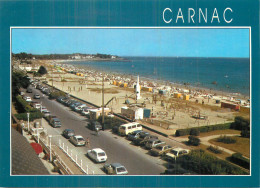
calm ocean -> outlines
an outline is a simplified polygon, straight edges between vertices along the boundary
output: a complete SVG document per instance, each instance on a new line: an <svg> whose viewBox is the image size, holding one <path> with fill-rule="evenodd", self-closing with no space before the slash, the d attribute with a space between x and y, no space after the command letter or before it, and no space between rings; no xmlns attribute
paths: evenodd
<svg viewBox="0 0 260 188"><path fill-rule="evenodd" d="M250 90L250 58L207 58L165 57L125 57L128 61L119 61L111 62L113 61L87 62L71 62L68 64L79 65L89 67L99 70L109 72L131 75L139 75L142 77L167 81L181 84L188 83L192 86L196 86L216 90L234 93L239 93L249 96Z"/></svg>

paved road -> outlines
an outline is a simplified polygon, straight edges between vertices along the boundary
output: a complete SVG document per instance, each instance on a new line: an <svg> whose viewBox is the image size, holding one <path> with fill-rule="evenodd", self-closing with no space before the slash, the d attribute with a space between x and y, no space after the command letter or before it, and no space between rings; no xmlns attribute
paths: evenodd
<svg viewBox="0 0 260 188"><path fill-rule="evenodd" d="M58 116L60 119L63 127L59 128L51 129L57 133L51 133L60 135L63 130L67 128L74 129L76 134L80 134L85 138L90 138L90 148L94 148L98 147L103 149L107 153L108 157L107 163L118 162L124 165L128 170L130 175L158 175L164 171L165 167L163 166L166 162L162 160L158 157L153 157L147 154L148 151L136 146L131 145L129 141L128 141L123 137L113 134L109 131L101 131L99 136L96 136L95 132L92 131L87 128L88 120L86 117L81 116L75 112L71 111L68 107L66 107L54 100L50 100L45 96L38 100L34 99L32 100L41 102L52 114ZM83 157L87 153L88 147L70 147L78 151L78 156ZM26 95L33 96L34 93L38 93L42 96L41 92L37 89L33 89L33 94L26 93ZM94 164L101 169L104 164Z"/></svg>

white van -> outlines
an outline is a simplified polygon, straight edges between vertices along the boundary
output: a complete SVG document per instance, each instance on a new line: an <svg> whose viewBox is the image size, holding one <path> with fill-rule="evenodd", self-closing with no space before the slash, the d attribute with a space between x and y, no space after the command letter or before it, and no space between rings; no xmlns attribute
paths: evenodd
<svg viewBox="0 0 260 188"><path fill-rule="evenodd" d="M137 130L142 130L142 128L141 124L134 122L125 124L119 126L119 134L122 135L128 135L128 134L133 132Z"/></svg>

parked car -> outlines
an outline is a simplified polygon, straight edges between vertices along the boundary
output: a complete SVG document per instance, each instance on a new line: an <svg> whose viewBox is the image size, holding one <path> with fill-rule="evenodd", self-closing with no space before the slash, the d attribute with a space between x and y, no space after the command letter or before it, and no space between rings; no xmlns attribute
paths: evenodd
<svg viewBox="0 0 260 188"><path fill-rule="evenodd" d="M170 151L171 152L166 153L164 157L166 160L173 161L178 157L180 157L180 156L188 154L190 151L189 149L177 148L175 148Z"/></svg>
<svg viewBox="0 0 260 188"><path fill-rule="evenodd" d="M44 118L47 119L47 117L51 115L50 111L46 110L47 111L42 111L43 115Z"/></svg>
<svg viewBox="0 0 260 188"><path fill-rule="evenodd" d="M22 90L20 93L21 97L22 96L25 94Z"/></svg>
<svg viewBox="0 0 260 188"><path fill-rule="evenodd" d="M89 150L87 152L87 156L96 162L105 162L107 160L107 156L105 152L106 151L101 150L103 149L97 148L93 148L95 149Z"/></svg>
<svg viewBox="0 0 260 188"><path fill-rule="evenodd" d="M69 106L74 103L78 101L70 99L64 103L66 104L64 105Z"/></svg>
<svg viewBox="0 0 260 188"><path fill-rule="evenodd" d="M41 104L37 103L34 103L33 106L34 108L40 110L41 108Z"/></svg>
<svg viewBox="0 0 260 188"><path fill-rule="evenodd" d="M88 125L89 129L92 130L98 130L96 129L101 130L102 130L102 125L97 121L91 121Z"/></svg>
<svg viewBox="0 0 260 188"><path fill-rule="evenodd" d="M61 96L57 98L57 101L61 103L66 99L69 99L63 96Z"/></svg>
<svg viewBox="0 0 260 188"><path fill-rule="evenodd" d="M72 109L74 109L77 105L81 105L81 103L77 101L73 102L68 106Z"/></svg>
<svg viewBox="0 0 260 188"><path fill-rule="evenodd" d="M26 102L32 102L32 101L31 97L27 96L25 96L23 97Z"/></svg>
<svg viewBox="0 0 260 188"><path fill-rule="evenodd" d="M89 110L93 109L89 107L83 107L81 113L83 115L88 115L89 114Z"/></svg>
<svg viewBox="0 0 260 188"><path fill-rule="evenodd" d="M85 106L86 108L86 104L82 104L77 106L73 109L77 112L81 112L82 111Z"/></svg>
<svg viewBox="0 0 260 188"><path fill-rule="evenodd" d="M140 124L136 122L134 122L125 124L119 126L119 133L121 136L125 135L127 136L128 134L137 130L142 130L142 128L141 124Z"/></svg>
<svg viewBox="0 0 260 188"><path fill-rule="evenodd" d="M74 130L70 129L65 129L62 133L62 134L64 137L69 139L71 137L75 135L75 134Z"/></svg>
<svg viewBox="0 0 260 188"><path fill-rule="evenodd" d="M140 133L140 134L139 138L134 139L132 142L135 146L136 145L142 146L145 145L148 140L152 138L158 139L158 137L153 135L151 135L147 132L144 132Z"/></svg>
<svg viewBox="0 0 260 188"><path fill-rule="evenodd" d="M76 146L85 146L86 144L86 142L84 138L80 135L75 135L71 137L70 138L70 142Z"/></svg>
<svg viewBox="0 0 260 188"><path fill-rule="evenodd" d="M150 150L151 155L155 156L159 156L167 153L171 151L172 150L172 146L164 144L160 145L159 145L155 147Z"/></svg>
<svg viewBox="0 0 260 188"><path fill-rule="evenodd" d="M42 90L41 89L44 87L42 85L38 84L37 86L36 84L36 89Z"/></svg>
<svg viewBox="0 0 260 188"><path fill-rule="evenodd" d="M128 174L128 172L126 168L122 165L119 163L113 163L111 164L105 164L103 168L106 173L110 175L124 175Z"/></svg>
<svg viewBox="0 0 260 188"><path fill-rule="evenodd" d="M38 94L34 94L34 99L40 99L40 95Z"/></svg>
<svg viewBox="0 0 260 188"><path fill-rule="evenodd" d="M47 112L48 111L46 107L44 106L42 106L40 110L42 111L40 112Z"/></svg>
<svg viewBox="0 0 260 188"><path fill-rule="evenodd" d="M145 147L147 149L151 149L159 145L165 144L165 142L155 138L152 138L150 139L146 142Z"/></svg>
<svg viewBox="0 0 260 188"><path fill-rule="evenodd" d="M55 127L53 128L57 128L61 127L61 123L59 118L52 118L52 120L50 122L51 126Z"/></svg>
<svg viewBox="0 0 260 188"><path fill-rule="evenodd" d="M128 134L127 139L131 141L132 141L137 138L139 138L140 134L144 131L138 130L137 130L133 132Z"/></svg>

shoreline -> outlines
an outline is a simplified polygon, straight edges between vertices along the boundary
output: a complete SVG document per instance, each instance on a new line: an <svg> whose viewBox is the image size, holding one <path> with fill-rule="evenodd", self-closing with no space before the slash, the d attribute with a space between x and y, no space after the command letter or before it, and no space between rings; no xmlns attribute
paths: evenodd
<svg viewBox="0 0 260 188"><path fill-rule="evenodd" d="M230 97L239 99L243 99L247 100L250 99L250 94L248 95L243 94L239 93L233 93L225 91L214 89L209 88L201 86L196 86L191 84L187 85L180 83L176 82L172 82L164 80L154 79L156 78L150 78L142 76L139 76L140 80L144 82L151 82L156 83L157 86L163 85L164 86L168 86L177 88L182 89L194 90L203 94L206 94L215 96ZM59 64L59 63L67 65L74 67L75 70L80 71L94 72L98 74L103 73L106 75L111 75L116 78L116 77L120 77L122 79L126 79L129 80L130 79L137 80L132 78L138 77L136 76L138 75L119 73L121 72L107 71L103 71L97 68L96 68L89 66L70 64L70 62L75 62L75 60L66 60L64 61L52 61L51 64ZM78 62L84 61L86 60L81 60ZM100 60L95 60L98 61Z"/></svg>

